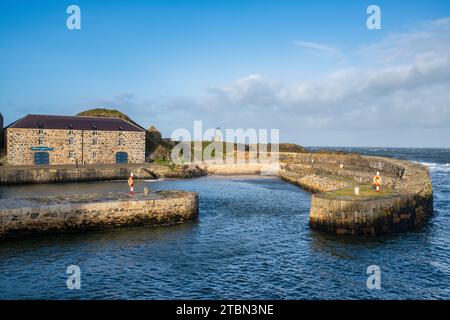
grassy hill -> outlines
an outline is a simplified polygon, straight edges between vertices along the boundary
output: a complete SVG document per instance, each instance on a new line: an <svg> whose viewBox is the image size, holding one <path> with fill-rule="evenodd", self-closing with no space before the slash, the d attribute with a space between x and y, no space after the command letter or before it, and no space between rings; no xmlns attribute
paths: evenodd
<svg viewBox="0 0 450 320"><path fill-rule="evenodd" d="M95 108L78 113L76 116L83 116L104 117L109 117L120 118L132 123L142 128L144 128L138 124L130 118L125 114L117 110L111 109L99 108Z"/></svg>
<svg viewBox="0 0 450 320"><path fill-rule="evenodd" d="M306 152L305 148L296 144L288 143L280 143L279 146L279 150L280 152L284 152L301 153Z"/></svg>

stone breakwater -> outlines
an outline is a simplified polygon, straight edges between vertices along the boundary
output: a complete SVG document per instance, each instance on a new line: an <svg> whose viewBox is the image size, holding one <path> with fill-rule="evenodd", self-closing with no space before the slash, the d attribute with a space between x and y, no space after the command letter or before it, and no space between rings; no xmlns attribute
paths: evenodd
<svg viewBox="0 0 450 320"><path fill-rule="evenodd" d="M280 168L278 164L248 163L244 163L240 164L209 164L199 165L199 169L203 170L209 174L216 175L262 175L276 175Z"/></svg>
<svg viewBox="0 0 450 320"><path fill-rule="evenodd" d="M279 153L279 162L264 164L254 163L226 165L207 164L201 165L166 166L153 164L85 166L78 168L72 166L36 168L4 167L0 169L0 184L41 183L76 181L91 181L125 179L133 172L136 179L173 178L189 178L212 174L236 175L251 174L267 174L277 175L286 181L313 193L311 203L309 224L311 228L337 234L360 235L369 235L373 236L414 229L424 224L433 211L433 193L430 175L425 166L402 160L380 157L363 156L356 154L324 153ZM108 226L108 217L112 217L112 225L130 225L147 221L139 215L130 214L120 218L120 213L134 212L122 207L123 211L116 211L112 207L94 211L101 219L90 223L92 217L84 211L81 216L68 213L77 201L69 200L65 205L52 203L48 205L37 200L24 200L19 202L19 207L2 209L5 204L0 203L3 220L3 234L8 230L33 230L33 225L43 230L84 229L90 226ZM382 193L378 194L369 188L375 171L380 172L383 179ZM81 205L87 207L99 205L96 199L79 196L84 199ZM365 189L364 193L357 196L353 191L355 186ZM131 206L122 198L118 198L116 202ZM10 209L21 213L4 214ZM166 208L161 210L167 210L169 217L172 211ZM82 219L77 223L72 223L78 218ZM184 199L178 204L182 208ZM63 215L57 215L60 208ZM53 223L44 225L50 219ZM51 212L45 212L49 208L53 208Z"/></svg>
<svg viewBox="0 0 450 320"><path fill-rule="evenodd" d="M67 197L34 198L24 199L0 199L0 238L6 238L36 234L99 229L108 229L126 226L153 225L170 225L182 223L197 218L198 214L198 196L195 192L177 191L159 191L148 195L137 194L131 199L129 195L122 193L114 193L90 195L75 195Z"/></svg>
<svg viewBox="0 0 450 320"><path fill-rule="evenodd" d="M336 234L359 235L367 235L372 236L416 229L426 223L433 210L433 194L431 180L428 169L424 166L407 161L382 157L364 156L356 154L332 153L279 153L279 163L260 164L256 163L221 165L213 164L201 166L210 174L229 175L252 174L270 174L277 175L286 181L312 193L309 223L311 228ZM372 178L378 170L383 178L382 193L378 194L371 188ZM354 194L354 187L359 187L365 191L358 196Z"/></svg>
<svg viewBox="0 0 450 320"><path fill-rule="evenodd" d="M313 193L311 202L310 217L309 223L311 228L337 234L360 235L368 235L372 236L416 229L426 223L433 210L433 193L431 180L428 169L424 166L407 161L389 158L342 154L287 154L282 157L281 169L278 173L281 178ZM382 188L386 191L382 195L378 195L373 190L358 196L354 194L354 186L367 187L376 171L380 171L383 178Z"/></svg>
<svg viewBox="0 0 450 320"><path fill-rule="evenodd" d="M86 165L78 167L74 166L57 166L31 167L9 166L0 167L0 185L34 184L41 183L75 182L90 181L115 180L123 180L129 177L132 171L135 178L140 179L177 178L191 178L207 175L206 171L194 165L177 165L139 164L113 164L111 165Z"/></svg>

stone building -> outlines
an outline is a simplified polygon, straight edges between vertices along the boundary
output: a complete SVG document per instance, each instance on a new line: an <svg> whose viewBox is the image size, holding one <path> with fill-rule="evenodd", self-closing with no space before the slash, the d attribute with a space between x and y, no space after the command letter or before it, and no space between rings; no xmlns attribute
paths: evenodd
<svg viewBox="0 0 450 320"><path fill-rule="evenodd" d="M4 134L3 121L3 117L1 113L0 114L0 149L3 149L4 143Z"/></svg>
<svg viewBox="0 0 450 320"><path fill-rule="evenodd" d="M143 163L145 159L145 129L120 118L112 118L72 116L27 115L5 128L5 136L7 159L8 165L43 165L47 164L54 165L99 164L128 163Z"/></svg>

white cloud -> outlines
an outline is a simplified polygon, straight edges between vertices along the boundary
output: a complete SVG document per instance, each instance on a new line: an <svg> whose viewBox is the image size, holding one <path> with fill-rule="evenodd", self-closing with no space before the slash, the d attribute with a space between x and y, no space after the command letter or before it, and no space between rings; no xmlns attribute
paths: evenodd
<svg viewBox="0 0 450 320"><path fill-rule="evenodd" d="M422 26L414 32L396 34L392 34L380 42L358 48L352 53L370 61L376 57L377 63L360 64L349 68L336 70L318 79L292 84L280 84L255 74L236 80L232 84L217 88L210 89L208 97L198 102L196 107L201 108L205 103L211 114L204 117L217 116L220 121L228 121L230 125L246 125L255 124L276 126L283 128L300 127L305 130L343 130L367 128L396 129L407 128L413 126L417 128L450 127L450 44L449 29L450 19L442 19ZM296 45L320 51L335 52L333 48L310 42L298 41ZM239 121L237 115L241 116L246 121Z"/></svg>
<svg viewBox="0 0 450 320"><path fill-rule="evenodd" d="M276 102L275 100L274 93L278 90L275 84L270 82L262 76L257 74L254 74L243 78L238 79L231 84L222 87L210 88L209 91L211 95L210 103L214 104L219 103L223 105L248 107L255 106L265 107L266 106Z"/></svg>
<svg viewBox="0 0 450 320"><path fill-rule="evenodd" d="M406 32L389 34L386 38L379 42L371 44L363 45L355 52L366 60L386 65L397 64L402 64L413 61L422 57L437 57L450 52L450 17L449 17L418 25L413 29Z"/></svg>
<svg viewBox="0 0 450 320"><path fill-rule="evenodd" d="M292 141L299 136L317 137L317 141L327 141L336 145L354 144L365 145L368 141L382 145L389 145L390 141L405 145L415 145L414 140L424 141L423 137L433 137L432 131L439 132L434 139L440 139L443 133L450 133L450 36L450 17L422 25L413 31L391 34L380 42L362 46L346 53L347 61L354 61L351 67L336 69L318 78L294 83L281 83L258 74L249 75L221 87L209 88L204 97L179 98L159 105L157 110L168 111L171 128L184 127L194 120L204 120L206 126L227 128L280 128L283 137L283 132L290 133L284 139ZM310 42L298 41L297 46L331 54L340 53L338 49ZM353 141L338 141L339 137L353 137ZM413 129L415 137L408 135ZM376 140L380 131L381 140ZM332 132L332 136L322 137ZM315 144L314 140L305 143Z"/></svg>
<svg viewBox="0 0 450 320"><path fill-rule="evenodd" d="M293 42L294 46L310 50L333 54L336 54L340 53L340 50L336 48L329 46L313 42L298 40Z"/></svg>

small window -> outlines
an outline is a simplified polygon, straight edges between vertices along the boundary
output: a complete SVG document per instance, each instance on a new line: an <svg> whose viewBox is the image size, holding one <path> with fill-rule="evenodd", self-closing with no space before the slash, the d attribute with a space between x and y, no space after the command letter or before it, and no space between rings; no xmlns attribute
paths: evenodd
<svg viewBox="0 0 450 320"><path fill-rule="evenodd" d="M98 134L98 132L96 131L94 131L92 132L93 136L97 136Z"/></svg>
<svg viewBox="0 0 450 320"><path fill-rule="evenodd" d="M97 142L98 144L97 138L93 138L92 141L92 145L97 145Z"/></svg>
<svg viewBox="0 0 450 320"><path fill-rule="evenodd" d="M70 139L69 137L68 143L69 145L73 145L74 143L74 139L72 136Z"/></svg>
<svg viewBox="0 0 450 320"><path fill-rule="evenodd" d="M121 136L123 136L123 132L121 131L119 131L118 135Z"/></svg>
<svg viewBox="0 0 450 320"><path fill-rule="evenodd" d="M43 135L44 133L44 129L39 129L39 135Z"/></svg>
<svg viewBox="0 0 450 320"><path fill-rule="evenodd" d="M121 137L118 141L118 145L121 146L125 145L124 144L124 141Z"/></svg>
<svg viewBox="0 0 450 320"><path fill-rule="evenodd" d="M72 151L70 151L69 154L69 158L74 158L75 157L75 153Z"/></svg>
<svg viewBox="0 0 450 320"><path fill-rule="evenodd" d="M92 152L92 158L96 158L97 157L97 153L96 152Z"/></svg>
<svg viewBox="0 0 450 320"><path fill-rule="evenodd" d="M68 135L73 135L74 133L74 131L73 130L69 130L68 133Z"/></svg>
<svg viewBox="0 0 450 320"><path fill-rule="evenodd" d="M44 145L44 138L43 137L39 137L39 145Z"/></svg>

